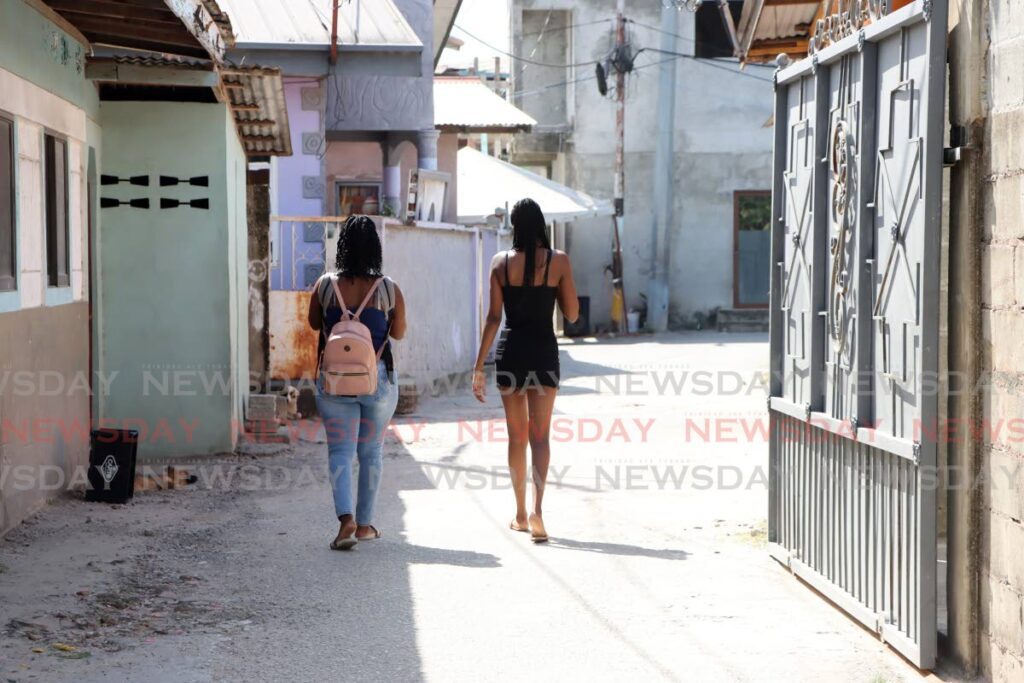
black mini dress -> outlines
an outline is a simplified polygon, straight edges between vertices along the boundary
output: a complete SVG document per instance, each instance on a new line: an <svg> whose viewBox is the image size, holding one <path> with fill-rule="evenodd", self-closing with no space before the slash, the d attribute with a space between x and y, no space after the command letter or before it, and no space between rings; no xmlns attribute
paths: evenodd
<svg viewBox="0 0 1024 683"><path fill-rule="evenodd" d="M502 287L504 302L505 322L500 334L495 356L497 386L504 388L519 389L542 386L554 388L558 386L560 377L558 345L554 330L553 317L558 287L546 285L553 251L548 250L542 285L535 285L524 278L524 283L517 286L510 285L508 270L508 253L505 254L505 281Z"/></svg>

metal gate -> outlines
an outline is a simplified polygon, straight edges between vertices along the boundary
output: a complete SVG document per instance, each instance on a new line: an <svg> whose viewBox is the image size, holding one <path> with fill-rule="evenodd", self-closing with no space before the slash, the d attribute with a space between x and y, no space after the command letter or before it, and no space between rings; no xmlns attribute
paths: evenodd
<svg viewBox="0 0 1024 683"><path fill-rule="evenodd" d="M769 522L770 549L775 557L923 669L934 666L936 646L936 441L939 287L945 66L946 0L917 0L816 51L812 56L777 72L772 232L770 454L771 476Z"/></svg>

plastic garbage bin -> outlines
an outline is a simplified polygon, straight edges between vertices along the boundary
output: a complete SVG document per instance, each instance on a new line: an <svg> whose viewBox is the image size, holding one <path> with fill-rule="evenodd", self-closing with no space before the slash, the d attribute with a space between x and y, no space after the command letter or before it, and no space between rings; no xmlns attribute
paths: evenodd
<svg viewBox="0 0 1024 683"><path fill-rule="evenodd" d="M86 500L90 501L122 504L133 498L138 440L138 432L134 430L123 430L108 428L91 430L88 478L90 488L86 493Z"/></svg>

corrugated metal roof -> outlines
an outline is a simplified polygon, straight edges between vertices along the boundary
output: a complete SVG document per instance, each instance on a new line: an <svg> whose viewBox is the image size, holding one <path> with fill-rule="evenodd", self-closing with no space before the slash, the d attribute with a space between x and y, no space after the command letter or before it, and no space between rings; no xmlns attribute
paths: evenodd
<svg viewBox="0 0 1024 683"><path fill-rule="evenodd" d="M523 131L531 129L537 121L496 94L476 77L461 78L457 77L434 77L434 125L443 130L466 132L478 132Z"/></svg>
<svg viewBox="0 0 1024 683"><path fill-rule="evenodd" d="M255 45L270 47L278 45L329 45L331 37L332 0L219 0L220 7L229 17L235 36L235 45L242 48ZM361 47L422 48L422 43L392 0L342 0L339 7L338 34L339 48L343 50Z"/></svg>
<svg viewBox="0 0 1024 683"><path fill-rule="evenodd" d="M820 0L811 0L789 4L771 5L762 0L746 0L742 10L738 31L742 51L745 55L760 42L779 40L790 38L806 38L810 31L809 27L813 22L821 4Z"/></svg>
<svg viewBox="0 0 1024 683"><path fill-rule="evenodd" d="M247 67L237 67L230 69L220 69L221 84L226 92L239 136L248 155L253 156L292 155L288 116L280 70L275 68Z"/></svg>

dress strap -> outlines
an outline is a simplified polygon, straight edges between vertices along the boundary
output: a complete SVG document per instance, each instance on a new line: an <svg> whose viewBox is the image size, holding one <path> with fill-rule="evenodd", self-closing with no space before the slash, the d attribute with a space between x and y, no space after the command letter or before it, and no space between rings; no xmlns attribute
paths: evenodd
<svg viewBox="0 0 1024 683"><path fill-rule="evenodd" d="M548 280L549 269L551 263L553 250L549 249L547 253L547 258L543 277L542 286L547 286Z"/></svg>
<svg viewBox="0 0 1024 683"><path fill-rule="evenodd" d="M508 253L506 250L504 257L504 266L505 278L506 280L505 285L511 287L511 284L509 279L508 262Z"/></svg>

